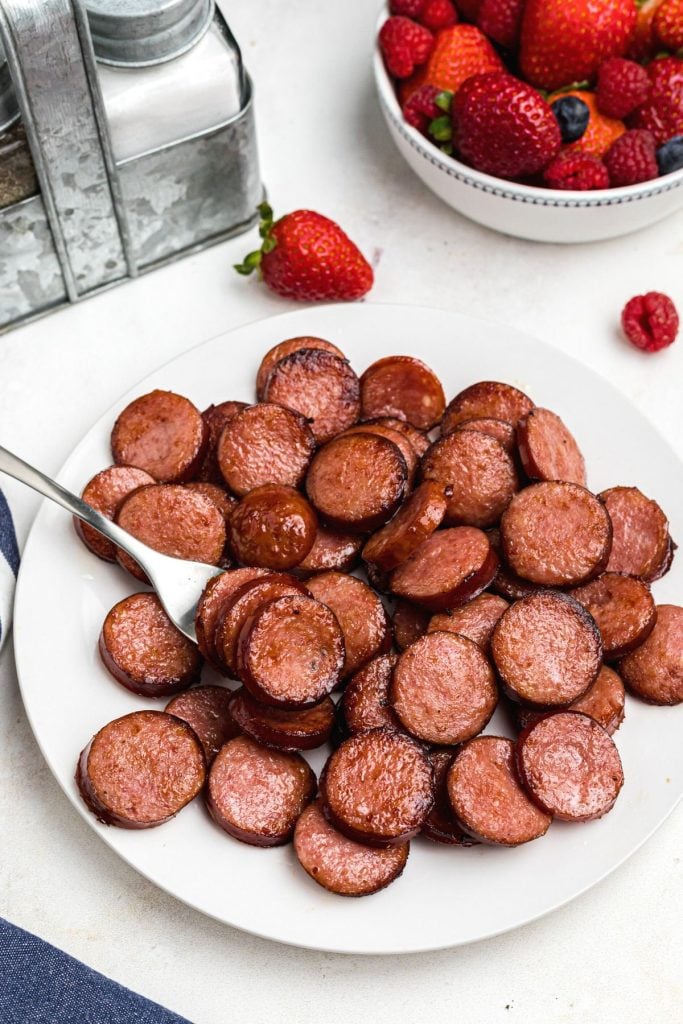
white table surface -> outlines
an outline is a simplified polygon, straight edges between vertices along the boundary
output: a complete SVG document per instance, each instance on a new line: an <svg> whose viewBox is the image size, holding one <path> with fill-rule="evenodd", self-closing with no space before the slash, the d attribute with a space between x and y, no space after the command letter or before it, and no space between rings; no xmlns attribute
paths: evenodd
<svg viewBox="0 0 683 1024"><path fill-rule="evenodd" d="M206 919L148 884L107 849L71 808L42 761L23 712L10 642L0 659L0 913L124 984L201 1024L229 1021L342 1023L370 1014L377 1024L393 1021L562 1022L597 1020L626 1024L679 1019L681 1005L683 812L679 808L650 842L614 875L566 908L514 933L457 951L393 958L359 958L306 952L256 939ZM363 0L230 0L226 7L256 84L256 105L263 173L276 213L308 205L337 219L378 266L371 302L410 302L466 312L520 327L571 353L609 378L657 425L683 457L681 402L683 341L656 357L643 356L620 340L618 313L629 296L650 289L668 291L683 309L683 214L638 235L602 244L568 247L527 244L486 231L452 213L421 186L393 150L373 94L368 62L377 5ZM56 471L92 421L139 378L175 355L226 329L290 308L256 281L239 278L230 268L257 240L254 232L0 338L0 438L3 444L49 471ZM22 540L38 505L30 493L3 479ZM45 684L54 685L61 674L45 654Z"/></svg>

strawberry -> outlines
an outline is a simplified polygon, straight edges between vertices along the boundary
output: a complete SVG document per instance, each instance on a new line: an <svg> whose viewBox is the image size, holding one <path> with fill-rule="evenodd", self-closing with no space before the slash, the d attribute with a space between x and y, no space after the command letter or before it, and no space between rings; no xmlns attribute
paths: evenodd
<svg viewBox="0 0 683 1024"><path fill-rule="evenodd" d="M653 21L654 34L657 40L664 48L674 51L683 48L683 0L664 0L655 13Z"/></svg>
<svg viewBox="0 0 683 1024"><path fill-rule="evenodd" d="M564 96L574 96L579 98L588 106L589 112L588 126L582 136L576 141L565 147L567 151L578 152L583 152L602 159L615 140L626 131L625 126L621 120L609 118L599 111L595 94L586 90L570 90L559 95ZM559 97L554 95L548 98L551 103Z"/></svg>
<svg viewBox="0 0 683 1024"><path fill-rule="evenodd" d="M647 70L638 63L623 58L613 57L603 63L599 69L596 92L598 107L601 113L611 118L622 119L630 114L647 100L650 92L651 85Z"/></svg>
<svg viewBox="0 0 683 1024"><path fill-rule="evenodd" d="M646 61L652 59L657 51L657 44L654 33L654 19L657 11L664 0L645 0L638 6L635 31L630 43L626 54L629 59L640 61Z"/></svg>
<svg viewBox="0 0 683 1024"><path fill-rule="evenodd" d="M285 297L305 302L322 301L347 301L360 298L369 291L373 283L372 268L355 245L335 222L311 210L298 210L286 215L274 222L272 209L266 202L258 206L261 217L260 233L263 240L261 249L249 254L242 264L234 268L243 275L251 274L258 266L264 281L272 290Z"/></svg>
<svg viewBox="0 0 683 1024"><path fill-rule="evenodd" d="M504 71L472 76L464 83L454 97L452 109L454 142L464 160L478 170L502 178L517 178L532 175L544 169L558 153L561 145L560 128L550 107L538 92L525 83Z"/></svg>
<svg viewBox="0 0 683 1024"><path fill-rule="evenodd" d="M432 53L427 64L421 84L427 83L443 91L456 92L464 82L471 76L505 69L502 61L488 40L476 26L465 24L458 24L439 33Z"/></svg>
<svg viewBox="0 0 683 1024"><path fill-rule="evenodd" d="M415 69L426 62L433 48L434 38L429 30L408 18L401 16L392 16L383 24L379 34L379 44L387 69L392 76L399 79L407 78L412 75Z"/></svg>
<svg viewBox="0 0 683 1024"><path fill-rule="evenodd" d="M533 85L548 90L555 90L567 84L593 78L604 60L613 56L623 56L634 32L636 20L636 6L633 0L527 0L522 21L520 52L520 68L525 79Z"/></svg>
<svg viewBox="0 0 683 1024"><path fill-rule="evenodd" d="M644 129L652 132L659 146L671 138L683 134L683 60L673 57L665 57L653 61L647 68L651 83L651 91L649 99L628 119L629 127Z"/></svg>
<svg viewBox="0 0 683 1024"><path fill-rule="evenodd" d="M512 50L518 45L525 0L482 0L476 20L478 26L485 35L506 49Z"/></svg>

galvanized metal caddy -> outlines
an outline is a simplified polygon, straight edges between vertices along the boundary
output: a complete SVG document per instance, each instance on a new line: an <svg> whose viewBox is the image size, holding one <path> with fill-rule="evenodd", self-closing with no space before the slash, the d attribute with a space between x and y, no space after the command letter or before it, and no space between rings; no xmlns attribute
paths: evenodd
<svg viewBox="0 0 683 1024"><path fill-rule="evenodd" d="M114 160L86 14L81 0L0 0L0 33L15 86L40 185L40 194L0 211L0 331L70 301L76 301L198 249L247 230L256 220L256 206L262 198L250 81L241 64L241 109L234 118L203 132L119 163ZM218 11L221 29L234 44L229 28Z"/></svg>

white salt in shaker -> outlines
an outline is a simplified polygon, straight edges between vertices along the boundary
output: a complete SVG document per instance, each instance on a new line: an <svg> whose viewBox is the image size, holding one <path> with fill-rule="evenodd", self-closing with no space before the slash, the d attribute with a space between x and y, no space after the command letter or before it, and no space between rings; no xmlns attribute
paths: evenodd
<svg viewBox="0 0 683 1024"><path fill-rule="evenodd" d="M239 113L242 105L242 83L240 59L237 48L216 12L214 0L85 0L98 67L98 72L110 129L114 157L120 161L154 150L221 125Z"/></svg>

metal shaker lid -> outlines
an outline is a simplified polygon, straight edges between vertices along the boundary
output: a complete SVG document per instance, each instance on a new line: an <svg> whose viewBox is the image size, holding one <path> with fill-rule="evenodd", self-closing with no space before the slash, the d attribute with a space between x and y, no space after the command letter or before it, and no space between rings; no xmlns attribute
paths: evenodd
<svg viewBox="0 0 683 1024"><path fill-rule="evenodd" d="M19 117L19 108L4 49L0 39L0 133L9 128Z"/></svg>
<svg viewBox="0 0 683 1024"><path fill-rule="evenodd" d="M214 0L85 0L95 54L99 62L120 66L146 66L166 62L191 49L209 28L215 12Z"/></svg>

